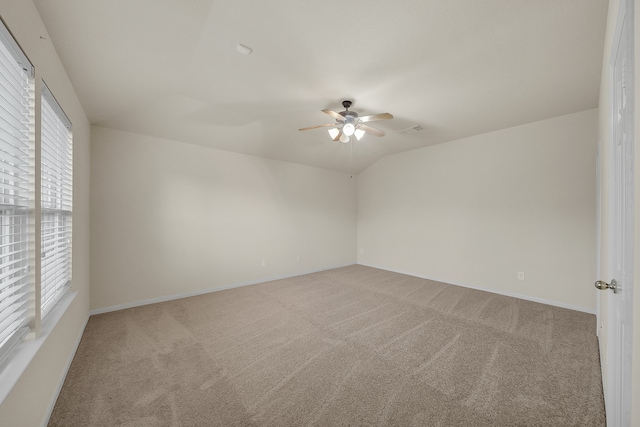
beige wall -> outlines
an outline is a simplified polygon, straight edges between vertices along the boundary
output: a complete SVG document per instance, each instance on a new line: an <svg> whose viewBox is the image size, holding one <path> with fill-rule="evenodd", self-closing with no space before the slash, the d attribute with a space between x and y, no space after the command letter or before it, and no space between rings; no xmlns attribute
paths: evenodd
<svg viewBox="0 0 640 427"><path fill-rule="evenodd" d="M515 294L595 312L595 291L592 285L595 273L595 171L597 136L597 109L582 112L385 157L358 176L358 263L508 294ZM517 272L525 272L525 281L517 281Z"/></svg>
<svg viewBox="0 0 640 427"><path fill-rule="evenodd" d="M44 79L73 124L74 161L73 238L73 289L78 291L78 295L41 347L6 399L0 405L0 426L32 427L41 425L48 413L50 406L80 337L88 316L89 306L89 199L90 129L88 121L67 75L57 55L44 26L32 1L0 0L0 15L36 68L37 103L39 99L40 80Z"/></svg>
<svg viewBox="0 0 640 427"><path fill-rule="evenodd" d="M97 127L92 127L91 234L91 307L98 310L156 299L193 293L356 263L356 182L347 174L266 159ZM262 267L262 260L267 260L267 267Z"/></svg>

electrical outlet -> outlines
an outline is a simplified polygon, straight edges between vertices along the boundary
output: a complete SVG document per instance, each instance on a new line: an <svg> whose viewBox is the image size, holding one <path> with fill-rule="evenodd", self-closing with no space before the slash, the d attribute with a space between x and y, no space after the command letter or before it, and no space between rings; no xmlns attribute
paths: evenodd
<svg viewBox="0 0 640 427"><path fill-rule="evenodd" d="M520 280L524 281L525 279L525 273L523 272L518 272L517 274L518 280Z"/></svg>
<svg viewBox="0 0 640 427"><path fill-rule="evenodd" d="M267 260L265 259L263 260L262 261L262 267L267 267Z"/></svg>

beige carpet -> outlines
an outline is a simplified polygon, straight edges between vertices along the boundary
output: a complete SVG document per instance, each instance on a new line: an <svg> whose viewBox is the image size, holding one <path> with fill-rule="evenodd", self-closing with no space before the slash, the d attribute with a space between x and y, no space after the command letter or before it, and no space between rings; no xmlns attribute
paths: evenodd
<svg viewBox="0 0 640 427"><path fill-rule="evenodd" d="M605 426L605 417L594 315L591 315L361 266L354 266L91 317L50 421L49 426L366 426Z"/></svg>

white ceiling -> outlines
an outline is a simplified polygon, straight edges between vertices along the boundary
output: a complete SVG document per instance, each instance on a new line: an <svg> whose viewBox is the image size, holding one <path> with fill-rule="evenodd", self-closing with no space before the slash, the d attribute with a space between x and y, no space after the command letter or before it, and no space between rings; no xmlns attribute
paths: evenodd
<svg viewBox="0 0 640 427"><path fill-rule="evenodd" d="M607 11L606 0L390 0L311 1L289 0L34 0L92 124L221 149L348 172L359 172L386 155L597 107ZM353 145L353 164L349 145L331 141L325 128L301 132L297 128L333 122L321 109L343 110L340 103L344 99L354 100L353 110L361 115L390 112L396 119L369 124L388 133L381 138L369 134ZM239 42L254 49L247 57L235 50ZM425 130L408 135L399 132L419 124Z"/></svg>

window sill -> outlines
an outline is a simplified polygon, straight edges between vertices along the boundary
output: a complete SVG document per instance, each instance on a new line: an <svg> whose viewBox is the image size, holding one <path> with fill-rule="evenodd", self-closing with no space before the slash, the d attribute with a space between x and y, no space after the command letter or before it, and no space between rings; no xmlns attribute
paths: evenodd
<svg viewBox="0 0 640 427"><path fill-rule="evenodd" d="M44 343L48 338L63 315L76 297L78 292L74 292L67 292L60 300L47 316L42 325L40 335L34 339L26 339L15 347L6 360L0 368L0 406L12 390Z"/></svg>

